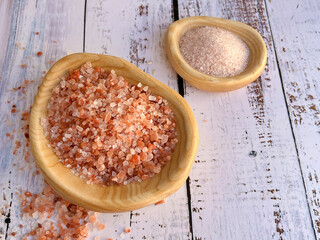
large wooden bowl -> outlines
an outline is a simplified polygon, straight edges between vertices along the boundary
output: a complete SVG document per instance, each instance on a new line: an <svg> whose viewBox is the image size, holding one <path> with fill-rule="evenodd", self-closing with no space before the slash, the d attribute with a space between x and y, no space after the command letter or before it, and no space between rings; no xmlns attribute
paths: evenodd
<svg viewBox="0 0 320 240"><path fill-rule="evenodd" d="M259 33L251 27L245 24L235 21L225 19L202 16L192 17L182 19L171 24L167 30L166 39L166 51L169 59L176 72L193 86L206 91L219 92L231 91L245 86L258 78L263 71L266 64L267 56L266 46L263 39ZM250 51L250 60L245 70L241 73L232 77L216 77L199 72L190 66L184 59L180 51L179 46L180 39L184 33L195 28L204 26L211 26L225 29L239 36L247 45Z"/></svg>
<svg viewBox="0 0 320 240"><path fill-rule="evenodd" d="M188 104L177 92L155 79L125 60L117 57L85 53L79 53L67 56L56 62L48 72L43 81L35 98L31 113L30 122L30 136L32 152L38 165L46 180L62 197L73 203L86 208L90 210L102 212L123 212L141 208L161 200L176 192L185 182L188 176L197 151L198 143L198 130L196 121L191 109ZM125 185L116 185L107 187L94 184L86 184L81 178L74 175L61 163L58 160L52 149L47 146L48 142L44 134L44 131L40 124L40 119L46 116L47 112L46 108L52 93L52 89L59 83L61 77L67 75L70 71L78 68L89 60L95 68L98 66L108 70L115 70L116 74L123 77L132 84L136 84L140 82L144 85L149 86L154 94L159 95L168 100L169 104L173 110L177 123L178 138L179 142L176 147L171 160L162 168L161 172L150 179L140 182L136 182Z"/></svg>

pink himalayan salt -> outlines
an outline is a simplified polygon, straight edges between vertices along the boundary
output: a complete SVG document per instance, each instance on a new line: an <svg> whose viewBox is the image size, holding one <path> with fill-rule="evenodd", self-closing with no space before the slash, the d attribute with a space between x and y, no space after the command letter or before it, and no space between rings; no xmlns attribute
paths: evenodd
<svg viewBox="0 0 320 240"><path fill-rule="evenodd" d="M87 239L90 231L95 229L102 230L104 229L104 225L99 222L97 218L98 213L92 212L68 202L55 193L53 189L50 186L46 185L43 190L43 191L38 194L33 194L28 192L19 195L22 218L25 221L32 221L37 222L34 229L29 232L22 237L23 240L32 239L69 239L82 240ZM20 225L20 229L24 226Z"/></svg>
<svg viewBox="0 0 320 240"><path fill-rule="evenodd" d="M114 71L107 72L100 68L92 68L91 63L87 62L78 70L73 71L69 77L62 79L58 86L53 89L51 98L47 107L47 117L40 120L47 138L55 153L63 164L75 174L81 177L88 183L94 183L106 185L119 184L126 184L133 181L141 181L149 178L160 172L161 168L170 160L173 151L178 141L176 132L174 115L166 100L159 96L154 96L148 88L140 83L136 86L132 86L120 76L116 75Z"/></svg>
<svg viewBox="0 0 320 240"><path fill-rule="evenodd" d="M250 56L250 52L247 46L243 40L235 34L229 31L219 28L208 26L199 27L186 32L181 38L179 43L180 51L183 57L190 66L196 70L202 73L218 77L231 77L239 74L244 71L249 61Z"/></svg>

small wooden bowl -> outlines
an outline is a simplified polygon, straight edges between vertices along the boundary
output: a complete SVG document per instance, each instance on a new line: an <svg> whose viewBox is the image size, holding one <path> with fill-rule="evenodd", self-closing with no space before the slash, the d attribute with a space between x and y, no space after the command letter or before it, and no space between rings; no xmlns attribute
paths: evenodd
<svg viewBox="0 0 320 240"><path fill-rule="evenodd" d="M188 176L197 151L198 143L198 130L196 121L191 109L188 104L177 92L155 79L125 60L117 57L85 53L77 53L65 57L56 62L48 72L43 81L35 98L31 113L30 122L30 136L32 152L38 165L46 180L62 197L73 203L93 211L104 212L123 212L141 208L161 200L176 192L185 182ZM141 182L134 182L127 185L116 185L107 187L94 184L86 184L82 178L76 176L59 161L52 149L47 146L48 142L44 134L44 130L40 124L40 119L46 116L47 112L46 108L52 93L52 89L59 83L61 77L67 75L70 71L78 68L89 60L94 67L101 67L107 70L115 70L116 74L123 77L129 82L133 84L141 83L150 87L153 93L161 96L168 100L169 105L173 109L177 123L178 138L179 142L176 147L171 160L162 168L160 173L149 179Z"/></svg>
<svg viewBox="0 0 320 240"><path fill-rule="evenodd" d="M166 51L169 59L176 72L193 86L206 91L219 92L231 91L245 86L258 78L263 71L266 64L267 56L266 44L259 33L251 27L245 24L235 21L218 18L202 16L197 17L191 17L176 21L169 26L166 36ZM231 77L216 77L199 72L190 66L184 59L179 48L179 42L184 33L190 30L202 26L211 26L225 29L239 36L247 45L250 51L250 60L245 70L238 75Z"/></svg>

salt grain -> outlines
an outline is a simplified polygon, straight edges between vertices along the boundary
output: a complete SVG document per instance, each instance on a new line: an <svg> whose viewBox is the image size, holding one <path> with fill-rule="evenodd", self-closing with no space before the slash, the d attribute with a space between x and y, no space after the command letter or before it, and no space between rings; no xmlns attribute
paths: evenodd
<svg viewBox="0 0 320 240"><path fill-rule="evenodd" d="M94 227L101 231L106 227L99 222L96 217L97 213L90 212L83 208L70 203L63 199L55 193L51 187L46 186L40 194L31 194L31 196L26 199L22 193L20 196L20 203L22 219L24 222L28 222L32 221L31 227L34 229L20 238L23 239L62 239L74 239L83 240L88 238L89 230L93 229ZM21 228L24 226L20 225L18 226Z"/></svg>
<svg viewBox="0 0 320 240"><path fill-rule="evenodd" d="M151 91L140 83L136 86L132 86L121 77L116 75L113 70L109 73L100 68L92 68L91 63L87 63L78 70L73 71L71 75L63 79L55 89L48 104L48 119L41 119L41 124L55 153L61 162L69 168L73 174L81 177L88 183L94 183L107 185L118 184L127 184L133 181L141 181L149 178L160 172L161 168L169 160L177 142L177 134L175 130L175 121L173 112L162 97L151 95Z"/></svg>
<svg viewBox="0 0 320 240"><path fill-rule="evenodd" d="M151 101L156 101L156 97L151 95L149 97L150 102Z"/></svg>
<svg viewBox="0 0 320 240"><path fill-rule="evenodd" d="M181 38L179 45L182 56L191 67L203 73L218 77L229 77L234 76L243 72L249 62L250 52L247 46L243 40L235 34L229 31L219 28L206 26L204 27L199 27L186 32Z"/></svg>

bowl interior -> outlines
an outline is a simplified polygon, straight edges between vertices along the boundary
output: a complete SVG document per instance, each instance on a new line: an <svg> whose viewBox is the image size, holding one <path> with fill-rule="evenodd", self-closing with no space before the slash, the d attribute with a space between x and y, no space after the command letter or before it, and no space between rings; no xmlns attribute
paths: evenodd
<svg viewBox="0 0 320 240"><path fill-rule="evenodd" d="M180 188L185 181L190 171L196 152L198 144L198 131L196 122L193 114L187 102L178 94L173 90L142 71L129 62L117 57L84 53L70 55L63 58L53 65L49 71L40 87L33 106L30 119L30 136L32 151L36 161L46 180L58 193L71 202L94 211L107 212L117 212L128 211L140 208L149 205L169 196ZM70 71L78 68L89 60L94 67L101 67L107 70L115 70L116 74L123 77L129 82L133 84L141 83L150 87L153 93L161 96L168 100L169 105L173 109L177 123L178 139L179 141L174 152L171 160L162 169L160 173L149 179L141 182L135 182L125 185L115 185L108 187L102 186L95 184L86 184L83 179L72 174L70 170L65 167L58 160L52 149L47 146L48 142L45 137L44 132L40 124L40 118L46 116L47 112L46 108L48 102L51 97L51 91L59 82L61 77L67 75Z"/></svg>
<svg viewBox="0 0 320 240"><path fill-rule="evenodd" d="M234 90L246 85L258 78L264 69L266 63L267 55L266 47L264 41L259 33L248 25L235 21L225 19L201 16L199 17L192 17L183 19L175 22L169 26L166 39L166 48L168 57L174 68L184 79L194 86L203 90L220 92ZM247 45L250 51L250 58L246 69L241 73L232 77L215 77L200 72L192 68L184 59L180 51L179 46L180 39L184 33L195 28L204 26L211 26L225 29L239 36Z"/></svg>

